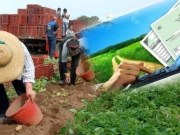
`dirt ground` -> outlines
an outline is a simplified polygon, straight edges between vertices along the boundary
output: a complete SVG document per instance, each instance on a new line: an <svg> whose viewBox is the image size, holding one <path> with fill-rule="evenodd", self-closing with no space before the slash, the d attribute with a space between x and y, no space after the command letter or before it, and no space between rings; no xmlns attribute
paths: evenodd
<svg viewBox="0 0 180 135"><path fill-rule="evenodd" d="M35 101L41 110L43 114L43 118L41 122L36 126L23 126L22 130L19 133L15 130L18 125L20 125L13 121L7 123L1 124L0 125L0 135L56 135L60 132L60 128L64 126L66 126L66 121L69 120L73 120L74 116L72 112L69 111L69 109L73 108L78 110L84 106L84 105L81 100L85 100L90 101L94 98L95 91L93 89L93 84L89 82L90 83L85 83L82 79L81 82L80 82L74 86L66 86L68 85L61 86L57 84L49 84L47 85L47 89L46 91L42 93L38 93Z"/></svg>

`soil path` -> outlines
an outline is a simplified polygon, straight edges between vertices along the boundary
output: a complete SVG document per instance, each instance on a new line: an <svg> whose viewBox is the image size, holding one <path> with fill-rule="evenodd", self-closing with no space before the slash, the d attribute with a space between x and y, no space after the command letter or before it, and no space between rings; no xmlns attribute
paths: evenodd
<svg viewBox="0 0 180 135"><path fill-rule="evenodd" d="M125 59L121 57L117 56L118 59L122 62L129 62L137 64L141 62L143 62L145 67L153 71L156 69L163 67L163 65L155 63L143 61L139 61L133 60ZM115 60L115 57L112 58L113 69L115 72L115 68L116 69L118 65Z"/></svg>
<svg viewBox="0 0 180 135"><path fill-rule="evenodd" d="M114 72L116 70L118 65L115 60L115 58L116 56L112 58L112 62L113 70Z"/></svg>

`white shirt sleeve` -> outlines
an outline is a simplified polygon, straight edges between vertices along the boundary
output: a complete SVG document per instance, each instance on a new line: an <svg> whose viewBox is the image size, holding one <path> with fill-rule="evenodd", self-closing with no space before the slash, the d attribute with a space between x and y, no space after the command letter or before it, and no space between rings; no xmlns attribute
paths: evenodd
<svg viewBox="0 0 180 135"><path fill-rule="evenodd" d="M30 82L35 83L35 69L33 61L29 52L24 44L22 43L23 48L25 55L25 60L23 72L21 76L24 83L26 82Z"/></svg>

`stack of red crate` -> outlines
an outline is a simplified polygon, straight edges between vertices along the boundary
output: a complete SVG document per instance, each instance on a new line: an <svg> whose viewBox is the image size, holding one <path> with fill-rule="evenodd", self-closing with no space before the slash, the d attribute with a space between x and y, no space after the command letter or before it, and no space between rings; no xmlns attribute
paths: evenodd
<svg viewBox="0 0 180 135"><path fill-rule="evenodd" d="M35 78L38 79L42 77L47 77L49 80L49 78L54 76L54 69L53 64L42 64L44 63L44 59L45 59L43 56L31 55L35 68Z"/></svg>
<svg viewBox="0 0 180 135"><path fill-rule="evenodd" d="M62 24L63 26L62 18L58 18L57 20L57 24L59 27L58 33L57 34L57 38L61 38L62 36Z"/></svg>
<svg viewBox="0 0 180 135"><path fill-rule="evenodd" d="M73 26L74 30L75 33L82 30L86 27L86 23L79 20L70 20L69 23L69 27L72 26Z"/></svg>
<svg viewBox="0 0 180 135"><path fill-rule="evenodd" d="M19 9L17 10L17 14L0 14L0 30L8 31L9 32L17 36L29 37L33 37L38 38L45 37L46 33L46 25L52 20L53 16L56 16L56 10L51 8L43 7L37 4L28 4L26 9ZM62 33L62 29L60 29L58 33L57 39L58 38L62 38L61 33ZM62 19L59 19L59 27L62 28Z"/></svg>

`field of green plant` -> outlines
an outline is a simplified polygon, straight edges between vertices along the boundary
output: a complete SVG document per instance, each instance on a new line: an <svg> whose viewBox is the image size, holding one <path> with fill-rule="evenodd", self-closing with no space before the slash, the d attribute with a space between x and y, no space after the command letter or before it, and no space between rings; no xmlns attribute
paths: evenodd
<svg viewBox="0 0 180 135"><path fill-rule="evenodd" d="M140 45L140 42L137 42L133 44L118 50L114 50L109 52L102 55L97 56L92 58L89 60L92 65L96 75L96 83L103 82L107 81L112 74L113 74L112 63L112 59L113 57L118 55L119 56L126 59L135 60L139 60L143 61L152 62L160 64L158 60L149 53L145 48ZM120 62L120 61L116 56L115 59L115 60L118 65ZM141 75L143 74L142 72Z"/></svg>
<svg viewBox="0 0 180 135"><path fill-rule="evenodd" d="M96 76L95 82L98 83L107 81L111 76L113 72L112 63L112 59L116 54L116 52L114 51L112 52L111 52L95 57L90 59L89 61L91 64Z"/></svg>
<svg viewBox="0 0 180 135"><path fill-rule="evenodd" d="M139 43L141 42L136 42L138 43L135 43L119 50L117 52L118 55L123 58L134 60L148 61L149 62L159 63L159 61L154 57Z"/></svg>
<svg viewBox="0 0 180 135"><path fill-rule="evenodd" d="M61 135L180 135L180 93L179 89L180 85L179 83L180 79L159 86L152 89L152 86L137 89L133 91L115 92L107 92L103 94L98 98L90 103L84 102L86 106L79 111L73 110L71 109L70 111L74 112L75 116L74 122L69 122L69 126L65 127L61 129Z"/></svg>

